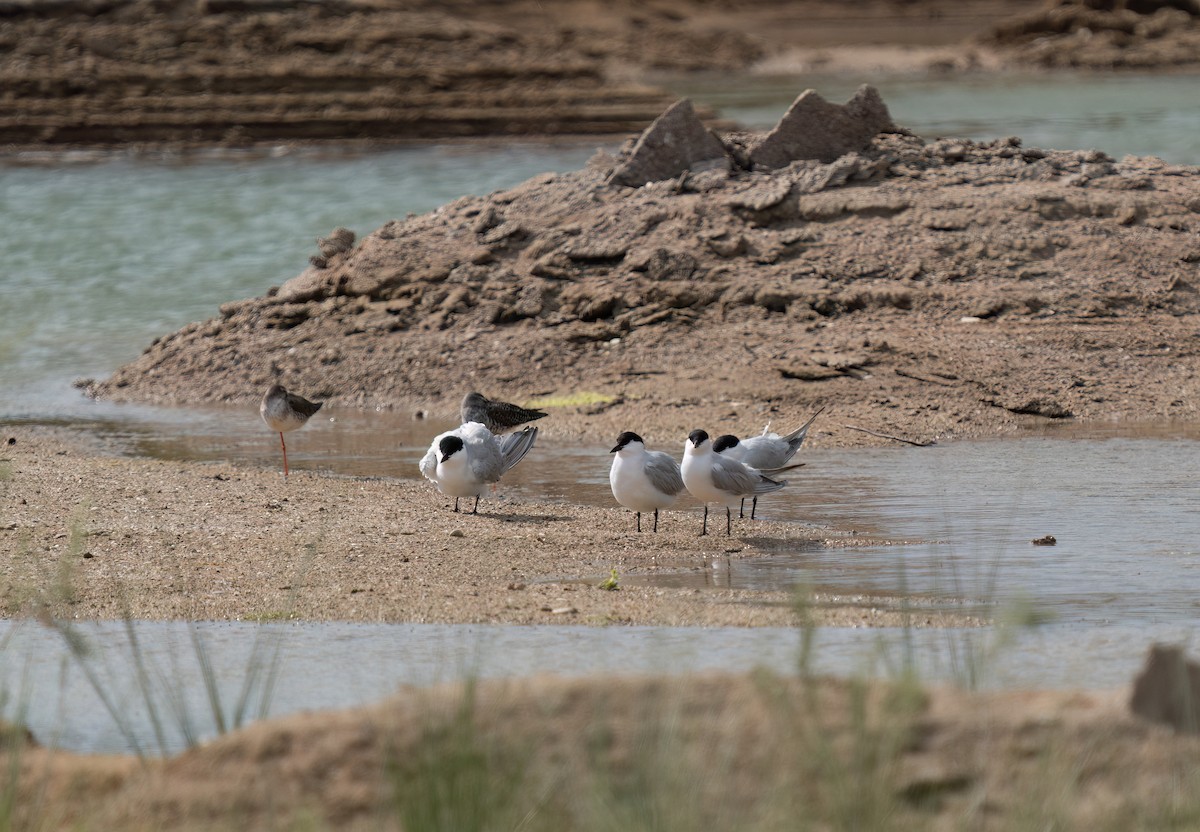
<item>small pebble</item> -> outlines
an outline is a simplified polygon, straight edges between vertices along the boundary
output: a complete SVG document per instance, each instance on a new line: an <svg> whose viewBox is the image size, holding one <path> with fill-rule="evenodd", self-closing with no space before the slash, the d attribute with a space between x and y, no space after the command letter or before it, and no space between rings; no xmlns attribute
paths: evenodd
<svg viewBox="0 0 1200 832"><path fill-rule="evenodd" d="M465 533L460 529L455 529L448 534L452 537L461 538L465 536Z"/></svg>

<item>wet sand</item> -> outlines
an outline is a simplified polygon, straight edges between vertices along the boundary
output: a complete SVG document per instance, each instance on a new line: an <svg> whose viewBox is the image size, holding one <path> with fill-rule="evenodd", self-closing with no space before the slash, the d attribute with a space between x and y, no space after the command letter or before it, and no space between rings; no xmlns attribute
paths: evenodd
<svg viewBox="0 0 1200 832"><path fill-rule="evenodd" d="M717 586L723 563L815 545L852 549L866 542L845 531L758 520L736 520L733 537L724 536L724 512L711 513L708 537L699 537L700 510L663 512L659 534L635 531L635 516L614 504L611 509L507 499L502 483L495 499L483 498L478 515L452 512L453 503L427 482L356 478L293 470L286 483L280 472L226 465L116 458L93 453L63 437L10 427L15 444L5 447L9 475L1 485L0 541L6 615L46 614L90 619L311 620L534 624L538 623L775 626L798 622L790 593L723 589ZM939 626L980 623L955 613L904 610L904 598L820 596L811 600L817 623L841 626ZM676 589L628 585L612 591L597 586L616 570L618 579L678 570L713 576L712 587Z"/></svg>

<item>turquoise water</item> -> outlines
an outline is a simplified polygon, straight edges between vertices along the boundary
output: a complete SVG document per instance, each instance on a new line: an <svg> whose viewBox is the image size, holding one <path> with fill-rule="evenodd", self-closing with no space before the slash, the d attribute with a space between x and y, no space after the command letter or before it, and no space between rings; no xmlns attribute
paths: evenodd
<svg viewBox="0 0 1200 832"><path fill-rule="evenodd" d="M414 148L367 154L332 155L309 152L185 162L173 159L115 157L98 163L1 167L0 214L0 321L0 388L6 392L0 415L61 415L83 406L69 384L77 377L103 376L135 356L154 339L191 321L214 317L225 301L260 295L306 268L308 256L317 253L315 240L340 225L363 235L409 212L424 212L467 193L482 194L513 185L548 169L572 169L581 166L596 147L577 144L531 144L485 149L470 146Z"/></svg>

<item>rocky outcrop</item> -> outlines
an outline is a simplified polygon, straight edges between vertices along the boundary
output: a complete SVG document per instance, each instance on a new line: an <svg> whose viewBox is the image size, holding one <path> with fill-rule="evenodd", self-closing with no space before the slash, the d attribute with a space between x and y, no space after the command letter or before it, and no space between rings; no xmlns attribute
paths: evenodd
<svg viewBox="0 0 1200 832"><path fill-rule="evenodd" d="M1187 659L1182 647L1155 644L1150 649L1145 666L1135 681L1130 706L1133 713L1153 721L1165 723L1184 733L1200 733L1200 665Z"/></svg>
<svg viewBox="0 0 1200 832"><path fill-rule="evenodd" d="M896 130L885 104L876 89L864 84L845 105L831 104L810 88L800 95L771 132L749 150L749 159L754 164L769 168L781 168L799 160L813 160L829 163L849 153L863 150L875 135Z"/></svg>
<svg viewBox="0 0 1200 832"><path fill-rule="evenodd" d="M876 88L864 84L846 105L830 104L814 90L807 90L798 97L774 129L764 136L747 140L746 135L733 135L725 143L704 126L687 98L676 102L647 128L613 171L610 182L620 185L638 187L647 183L674 178L684 173L717 173L709 178L718 182L732 166L778 169L799 162L833 162L846 155L864 149L877 134L897 130ZM779 200L790 186L787 182Z"/></svg>
<svg viewBox="0 0 1200 832"><path fill-rule="evenodd" d="M720 140L704 126L688 99L682 99L671 106L644 131L628 156L613 172L612 179L615 184L637 187L649 182L671 178L683 172L701 167L727 166L728 162L725 149Z"/></svg>

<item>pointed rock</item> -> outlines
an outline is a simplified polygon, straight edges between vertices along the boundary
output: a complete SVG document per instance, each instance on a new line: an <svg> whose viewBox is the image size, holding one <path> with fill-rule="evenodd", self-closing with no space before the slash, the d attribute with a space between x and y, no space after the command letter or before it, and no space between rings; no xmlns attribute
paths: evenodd
<svg viewBox="0 0 1200 832"><path fill-rule="evenodd" d="M705 127L696 114L689 99L681 99L667 109L642 134L626 160L616 168L610 180L616 184L638 187L648 182L670 179L700 163L710 160L726 158L725 150L719 139Z"/></svg>
<svg viewBox="0 0 1200 832"><path fill-rule="evenodd" d="M1173 726L1178 732L1197 733L1200 729L1200 667L1186 658L1181 647L1156 644L1151 647L1145 667L1135 681L1130 706L1132 712L1145 718Z"/></svg>
<svg viewBox="0 0 1200 832"><path fill-rule="evenodd" d="M845 105L831 104L810 88L800 95L770 133L750 151L750 162L772 169L784 167L797 160L816 160L829 163L848 153L864 149L876 134L896 129L876 88L863 84Z"/></svg>

